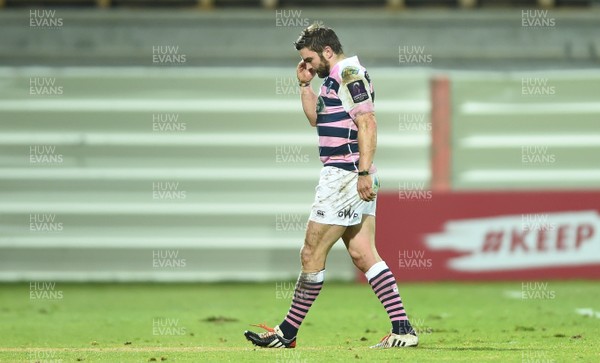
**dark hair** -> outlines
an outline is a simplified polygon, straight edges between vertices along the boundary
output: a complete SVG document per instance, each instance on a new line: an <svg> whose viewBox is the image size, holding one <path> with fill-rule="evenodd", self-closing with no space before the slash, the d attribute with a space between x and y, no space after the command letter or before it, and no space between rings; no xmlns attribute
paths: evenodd
<svg viewBox="0 0 600 363"><path fill-rule="evenodd" d="M296 42L294 42L296 50L300 50L306 47L310 50L318 53L322 53L325 47L329 45L335 54L342 54L343 52L342 46L337 36L333 30L329 28L320 26L316 22L305 29L303 31Z"/></svg>

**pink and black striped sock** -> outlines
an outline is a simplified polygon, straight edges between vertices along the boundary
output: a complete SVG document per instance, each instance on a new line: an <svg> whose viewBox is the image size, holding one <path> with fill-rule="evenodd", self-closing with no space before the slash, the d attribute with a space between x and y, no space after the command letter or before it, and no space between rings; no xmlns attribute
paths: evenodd
<svg viewBox="0 0 600 363"><path fill-rule="evenodd" d="M365 274L370 285L387 312L392 324L392 332L395 334L404 334L415 333L409 321L402 302L394 276L384 261L380 261L372 266Z"/></svg>
<svg viewBox="0 0 600 363"><path fill-rule="evenodd" d="M310 308L318 296L323 284L324 278L324 270L314 273L301 273L296 284L291 307L282 323L279 326L283 333L285 338L288 339L294 338L297 334L299 328Z"/></svg>

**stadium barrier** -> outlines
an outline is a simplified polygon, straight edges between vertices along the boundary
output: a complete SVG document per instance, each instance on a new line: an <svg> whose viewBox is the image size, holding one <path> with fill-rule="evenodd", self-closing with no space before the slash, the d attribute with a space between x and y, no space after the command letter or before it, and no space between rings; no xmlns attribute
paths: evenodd
<svg viewBox="0 0 600 363"><path fill-rule="evenodd" d="M51 7L62 6L94 6L101 8L130 6L141 7L195 7L205 10L217 8L240 7L247 7L271 9L299 6L296 0L0 0L0 7L41 6ZM469 9L479 7L492 7L503 6L552 8L556 7L591 6L593 0L569 0L565 1L555 0L516 0L503 2L480 0L455 0L451 1L443 0L377 0L370 3L370 7L384 7L397 10L406 8L423 7L436 7L443 6L451 8L456 7ZM331 0L326 2L314 0L302 2L302 6L319 7L364 7L364 2L357 0Z"/></svg>
<svg viewBox="0 0 600 363"><path fill-rule="evenodd" d="M600 278L600 192L597 188L599 177L597 159L588 157L600 148L600 141L596 121L600 106L585 90L599 74L572 74L566 79L563 74L522 74L502 78L502 86L493 78L474 86L473 79L453 75L452 84L446 76L434 76L431 82L431 164L432 168L430 189L417 184L400 183L397 193L382 193L378 198L378 246L380 254L402 281L479 280L502 280ZM554 86L533 87L540 91L533 98L529 91L531 79L552 79ZM479 184L470 184L469 179L476 175ZM500 190L488 187L489 183L501 185ZM521 113L521 120L515 123L514 116ZM363 274L358 273L356 279L365 281ZM571 98L579 92L584 91L578 98Z"/></svg>
<svg viewBox="0 0 600 363"><path fill-rule="evenodd" d="M46 279L57 281L199 281L296 279L300 266L299 253L320 167L315 131L302 115L295 75L287 68L262 68L236 74L227 68L156 68L31 68L0 69L0 78L4 87L0 89L0 155L0 277L1 281L28 281ZM378 116L381 120L378 161L382 177L390 187L402 180L425 184L429 178L428 161L429 139L425 123L429 109L427 71L398 71L372 68L370 73L379 80ZM354 280L354 268L341 242L332 249L328 263L328 279ZM240 80L254 88L250 97L245 87L231 87ZM399 116L409 113L405 119L410 123L399 129Z"/></svg>
<svg viewBox="0 0 600 363"><path fill-rule="evenodd" d="M298 272L298 254L320 164L314 134L299 110L297 87L288 67L253 69L243 73L244 82L254 86L251 100L241 87L230 87L235 83L229 68L2 68L0 74L4 87L0 89L0 150L3 157L0 166L0 280L114 280L201 281L294 279ZM436 204L446 196L463 195L460 190L493 190L512 188L522 190L594 189L600 184L597 160L585 156L598 155L600 144L597 123L600 107L595 93L600 73L591 71L530 73L451 72L440 101L430 97L432 71L421 69L381 69L369 68L377 86L378 149L376 158L382 183L380 199L378 241L393 265L400 248L418 248L423 234L440 231L444 223L429 228L426 221L412 219L413 238L395 218L415 207L403 202L390 209L385 205L400 198L431 204L430 218L461 219L449 213L465 202L460 198L451 199L456 203ZM430 192L430 133L446 139L445 145L452 146L452 159L443 174L432 171L452 192ZM327 278L354 280L356 271L341 243L332 249ZM522 83L533 79L549 88L557 93L543 96L523 94ZM493 208L487 199L480 199L484 211L466 217L501 217L506 211ZM537 222L555 209L510 210L512 214L541 214L525 220ZM433 119L452 121L451 133L438 133L436 122L431 129L430 109ZM579 229L580 246L593 240L589 227ZM534 144L544 149L539 152L521 147ZM480 236L461 238L478 244ZM438 114L438 106L446 104L447 110ZM578 228L560 233L577 235ZM522 163L530 159L549 163Z"/></svg>
<svg viewBox="0 0 600 363"><path fill-rule="evenodd" d="M121 7L110 11L92 11L84 9L52 8L48 9L8 8L0 13L3 35L0 39L0 62L7 66L125 66L164 67L170 66L225 67L289 67L297 63L298 56L291 45L303 27L317 21L336 30L340 35L347 55L358 54L362 63L370 69L377 67L392 67L396 69L410 69L416 67L432 67L438 69L490 69L503 70L526 69L562 69L569 66L598 69L600 38L596 36L600 22L599 9L584 9L564 11L534 10L525 13L519 8L481 9L474 11L387 11L375 8L358 10L342 9L328 13L318 8L296 8L281 10L237 9L212 11L137 9Z"/></svg>
<svg viewBox="0 0 600 363"><path fill-rule="evenodd" d="M513 191L457 192L403 191L397 194L386 193L378 197L378 250L400 281L489 280L585 279L600 279L600 191L541 191L535 192ZM357 279L364 280L363 274L359 273Z"/></svg>

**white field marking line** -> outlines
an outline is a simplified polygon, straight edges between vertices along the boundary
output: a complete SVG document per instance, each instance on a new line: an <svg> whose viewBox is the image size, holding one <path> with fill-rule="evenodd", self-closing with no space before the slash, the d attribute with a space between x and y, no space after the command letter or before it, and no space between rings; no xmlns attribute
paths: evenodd
<svg viewBox="0 0 600 363"><path fill-rule="evenodd" d="M600 113L600 102L558 102L536 103L497 103L475 102L465 102L459 106L459 113L467 115L506 115L533 114L537 115L546 114L591 114Z"/></svg>
<svg viewBox="0 0 600 363"><path fill-rule="evenodd" d="M111 99L103 98L69 99L54 99L0 100L0 111L55 112L153 112L161 111L166 112L188 112L192 111L222 113L254 113L287 112L301 113L301 103L297 100L263 99L186 99L181 100L149 99ZM422 113L429 112L430 102L426 100L402 100L392 101L382 100L375 104L375 112L409 112Z"/></svg>
<svg viewBox="0 0 600 363"><path fill-rule="evenodd" d="M578 308L574 311L579 315L580 315L588 317L594 317L600 319L600 311L594 311L593 309L589 308Z"/></svg>
<svg viewBox="0 0 600 363"><path fill-rule="evenodd" d="M251 351L255 349L248 341L248 347L134 347L129 345L122 348L113 347L101 348L45 348L41 347L23 348L0 348L0 353L19 353L42 352L58 352L77 353L81 352L98 353L109 353L113 352L124 353L130 352L134 353L155 352L169 352L173 353L182 352L209 352L232 351ZM302 350L311 351L321 351L325 348L328 349L344 349L337 346L332 346L330 347L302 347ZM366 347L357 347L356 349L364 348L365 350L370 348L365 346ZM56 359L60 359L60 357L55 357ZM275 350L273 354L278 351ZM265 349L264 351L270 351Z"/></svg>
<svg viewBox="0 0 600 363"><path fill-rule="evenodd" d="M0 145L29 145L36 144L59 145L72 145L76 146L87 145L101 146L105 145L118 146L218 146L257 146L270 147L277 146L292 149L293 146L310 146L311 150L317 150L318 136L314 134L274 133L259 133L253 134L241 133L174 134L160 131L152 133L96 133L92 132L68 133L0 133ZM429 134L390 135L383 134L378 137L378 144L387 147L416 147L428 146L430 142Z"/></svg>
<svg viewBox="0 0 600 363"><path fill-rule="evenodd" d="M553 135L513 135L508 134L504 135L489 135L469 136L459 141L460 147L469 148L508 148L528 146L568 147L573 148L577 148L595 146L600 146L600 134L594 135L577 134Z"/></svg>
<svg viewBox="0 0 600 363"><path fill-rule="evenodd" d="M503 294L504 296L511 299L522 299L522 295L523 295L522 291L516 290L507 290L503 292Z"/></svg>

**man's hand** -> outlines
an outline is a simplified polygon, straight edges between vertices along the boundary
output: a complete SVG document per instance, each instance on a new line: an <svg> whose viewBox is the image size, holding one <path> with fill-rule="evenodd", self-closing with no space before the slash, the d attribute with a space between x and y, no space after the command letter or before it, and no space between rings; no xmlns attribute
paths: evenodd
<svg viewBox="0 0 600 363"><path fill-rule="evenodd" d="M358 129L359 164L357 169L360 171L367 171L371 168L376 148L377 140L377 123L373 112L358 114L355 119ZM376 194L373 188L373 183L371 175L358 175L357 191L361 199L365 201L374 201Z"/></svg>
<svg viewBox="0 0 600 363"><path fill-rule="evenodd" d="M358 181L357 188L360 198L365 201L369 202L375 200L377 194L373 191L372 184L372 177L369 175L365 175L363 176L358 176Z"/></svg>
<svg viewBox="0 0 600 363"><path fill-rule="evenodd" d="M300 82L309 82L313 79L315 75L315 70L313 69L309 70L308 71L307 66L303 59L298 63L297 70L297 77Z"/></svg>
<svg viewBox="0 0 600 363"><path fill-rule="evenodd" d="M302 103L302 107L305 114L311 126L316 127L317 125L317 114L316 110L317 104L317 96L313 90L310 86L303 86L299 88L301 90L300 94ZM299 82L308 83L314 78L315 73L314 69L308 70L306 62L302 59L298 64L296 69Z"/></svg>

